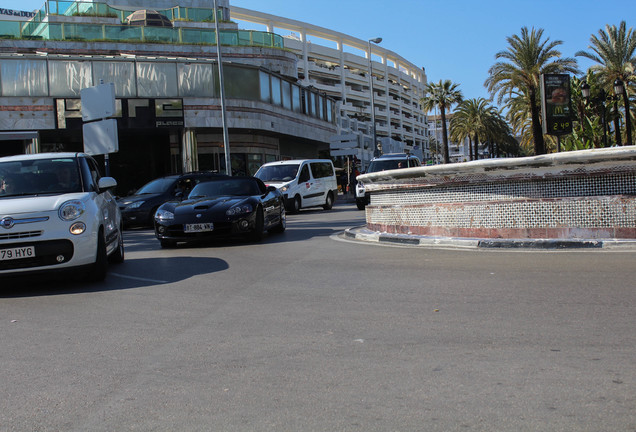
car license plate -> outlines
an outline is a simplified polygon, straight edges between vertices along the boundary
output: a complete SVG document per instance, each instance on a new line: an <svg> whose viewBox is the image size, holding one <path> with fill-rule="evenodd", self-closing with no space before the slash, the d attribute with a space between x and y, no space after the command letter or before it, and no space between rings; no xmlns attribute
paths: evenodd
<svg viewBox="0 0 636 432"><path fill-rule="evenodd" d="M4 249L0 249L0 261L4 261L18 259L28 258L35 257L35 249L32 245L27 247L19 247Z"/></svg>
<svg viewBox="0 0 636 432"><path fill-rule="evenodd" d="M213 231L213 223L200 223L196 224L185 224L184 228L184 232L188 233L203 232Z"/></svg>

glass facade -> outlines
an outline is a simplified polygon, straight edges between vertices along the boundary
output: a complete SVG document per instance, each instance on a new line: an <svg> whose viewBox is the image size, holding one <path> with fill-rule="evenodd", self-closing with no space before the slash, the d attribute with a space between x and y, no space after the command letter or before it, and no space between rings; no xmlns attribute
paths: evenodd
<svg viewBox="0 0 636 432"><path fill-rule="evenodd" d="M149 98L220 97L217 65L209 60L204 62L119 60L106 59L102 60L85 58L74 60L48 59L44 58L16 59L3 58L0 62L0 96L29 97L53 97L58 98L79 97L81 89L97 85L102 81L115 83L115 95L119 98ZM335 103L325 95L311 89L304 88L275 74L248 65L224 64L224 81L227 98L259 101L318 118L331 123L335 122Z"/></svg>

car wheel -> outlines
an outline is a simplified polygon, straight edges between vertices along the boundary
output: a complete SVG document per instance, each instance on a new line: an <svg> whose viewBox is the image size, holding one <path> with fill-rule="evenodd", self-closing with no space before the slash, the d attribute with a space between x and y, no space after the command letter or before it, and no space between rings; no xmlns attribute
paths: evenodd
<svg viewBox="0 0 636 432"><path fill-rule="evenodd" d="M331 191L329 192L328 192L325 204L324 203L323 208L324 210L328 210L332 209L334 201L333 195Z"/></svg>
<svg viewBox="0 0 636 432"><path fill-rule="evenodd" d="M277 224L269 230L269 232L276 233L281 233L285 231L286 227L286 213L284 205L281 204L280 209L280 216L279 223Z"/></svg>
<svg viewBox="0 0 636 432"><path fill-rule="evenodd" d="M262 240L264 232L264 217L262 208L258 207L256 211L256 216L254 226L254 230L248 234L248 239L253 242L258 242Z"/></svg>
<svg viewBox="0 0 636 432"><path fill-rule="evenodd" d="M125 258L124 242L123 237L123 229L120 225L118 236L118 242L117 249L113 252L109 258L109 261L116 264L123 263Z"/></svg>
<svg viewBox="0 0 636 432"><path fill-rule="evenodd" d="M292 207L291 212L296 213L297 213L300 211L301 207L301 200L300 196L296 195L293 200L292 203Z"/></svg>
<svg viewBox="0 0 636 432"><path fill-rule="evenodd" d="M358 210L364 210L365 208L366 207L364 202L360 200L356 200L356 203Z"/></svg>
<svg viewBox="0 0 636 432"><path fill-rule="evenodd" d="M103 228L99 229L98 237L96 255L96 260L92 267L92 268L88 275L88 280L95 282L103 281L105 279L108 265L108 260L106 248L106 241L105 243Z"/></svg>
<svg viewBox="0 0 636 432"><path fill-rule="evenodd" d="M162 248L166 249L173 248L176 246L176 242L171 240L160 239L160 244Z"/></svg>

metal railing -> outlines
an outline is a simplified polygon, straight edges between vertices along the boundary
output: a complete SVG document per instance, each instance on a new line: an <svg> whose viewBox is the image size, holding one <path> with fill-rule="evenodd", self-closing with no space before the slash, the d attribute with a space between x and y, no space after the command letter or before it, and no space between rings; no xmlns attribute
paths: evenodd
<svg viewBox="0 0 636 432"><path fill-rule="evenodd" d="M13 21L0 21L0 39L26 39L76 41L100 41L168 43L202 45L216 45L217 41L215 30L187 28L175 28L98 24L60 23L38 23L37 26L29 27L32 23L26 26L22 23ZM220 30L220 45L239 46L253 46L279 48L284 49L284 40L281 36L272 33L246 30Z"/></svg>
<svg viewBox="0 0 636 432"><path fill-rule="evenodd" d="M217 45L216 33L213 29L185 27L158 27L121 24L83 23L58 23L45 21L46 16L110 17L117 18L123 23L133 11L116 10L105 3L49 0L29 22L0 21L0 39L27 39L77 41L98 41L168 43L202 45ZM284 48L284 40L282 36L267 32L244 30L220 30L219 37L221 45ZM214 22L214 9L176 7L157 11L173 21ZM221 18L220 11L217 17Z"/></svg>

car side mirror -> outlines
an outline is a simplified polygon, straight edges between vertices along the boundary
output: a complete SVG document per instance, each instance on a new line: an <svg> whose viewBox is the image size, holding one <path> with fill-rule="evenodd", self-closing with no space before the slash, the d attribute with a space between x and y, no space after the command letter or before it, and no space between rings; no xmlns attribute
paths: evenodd
<svg viewBox="0 0 636 432"><path fill-rule="evenodd" d="M100 192L102 192L113 188L117 186L117 183L115 179L111 177L101 177L98 182L98 188Z"/></svg>
<svg viewBox="0 0 636 432"><path fill-rule="evenodd" d="M267 192L273 192L277 190L278 189L274 186L270 186L272 185L268 186L267 187Z"/></svg>

